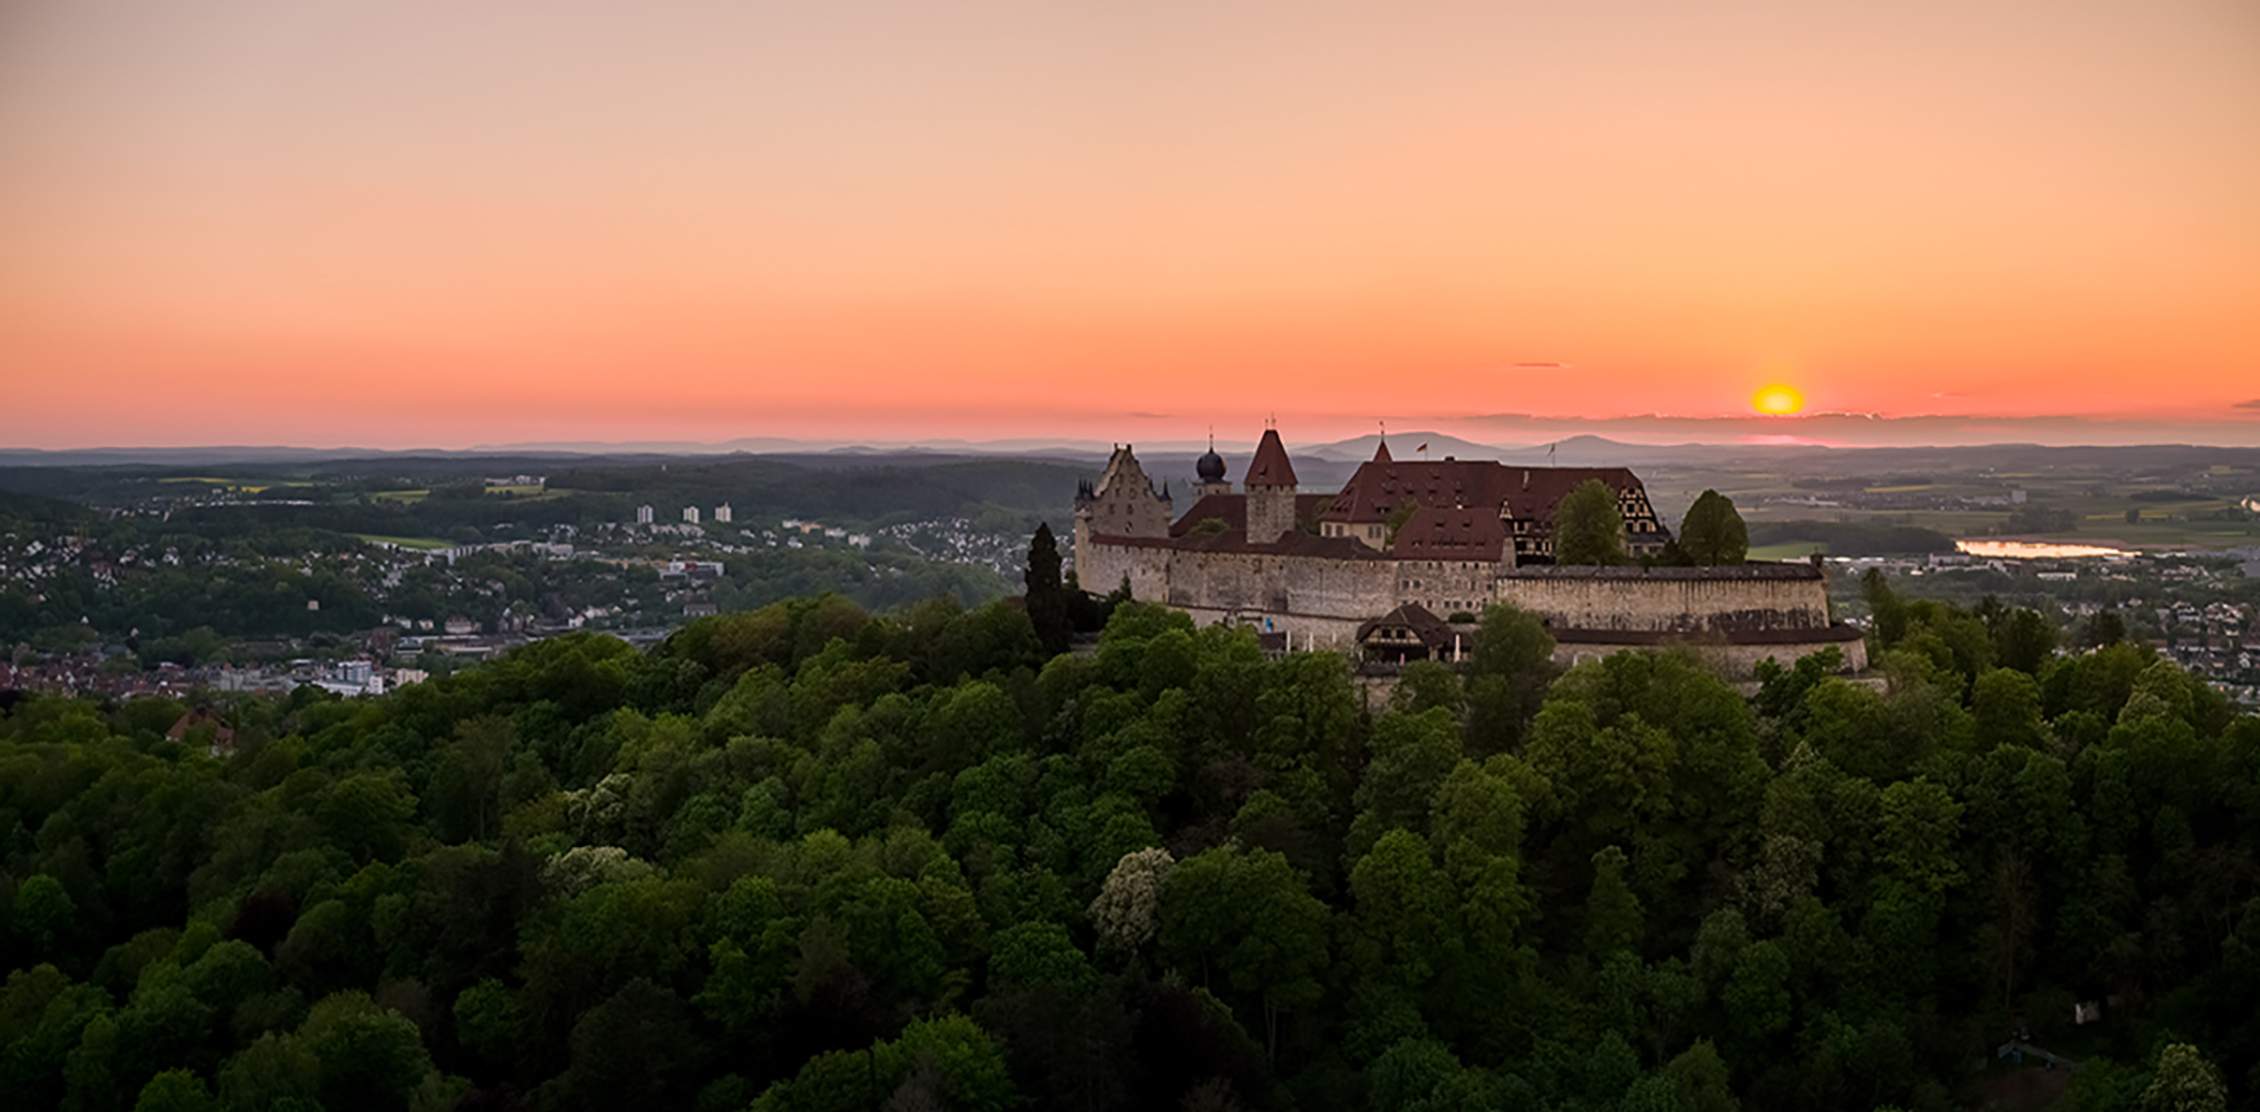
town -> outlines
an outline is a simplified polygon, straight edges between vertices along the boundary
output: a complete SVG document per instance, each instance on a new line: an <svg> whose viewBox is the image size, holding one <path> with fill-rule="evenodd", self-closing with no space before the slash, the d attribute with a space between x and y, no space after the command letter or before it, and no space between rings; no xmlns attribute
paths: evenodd
<svg viewBox="0 0 2260 1112"><path fill-rule="evenodd" d="M1933 597L1973 606L1986 598L2036 607L2074 630L2107 614L2124 624L2130 637L2150 646L2245 707L2260 707L2260 568L2260 547L2198 552L2009 556L1957 552L1908 557L1831 557L1832 589L1855 623L1863 623L1858 580L1870 570L1881 573L1910 597Z"/></svg>
<svg viewBox="0 0 2260 1112"><path fill-rule="evenodd" d="M981 524L966 515L919 518L853 528L808 516L738 514L727 501L707 505L639 503L628 520L487 524L478 540L329 532L275 520L247 532L216 533L192 527L202 511L303 512L316 499L266 497L280 485L201 482L163 485L162 495L57 521L0 512L0 687L121 697L191 691L284 692L305 684L342 696L375 695L542 638L587 628L648 645L688 620L760 605L792 593L832 590L870 605L896 605L939 594L972 605L997 597L1018 574L1027 541L1018 518ZM553 492L539 475L515 475L482 484L495 503Z"/></svg>

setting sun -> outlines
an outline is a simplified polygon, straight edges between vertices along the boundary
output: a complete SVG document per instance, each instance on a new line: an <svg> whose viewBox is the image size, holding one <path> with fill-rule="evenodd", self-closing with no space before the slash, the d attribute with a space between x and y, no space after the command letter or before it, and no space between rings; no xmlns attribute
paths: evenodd
<svg viewBox="0 0 2260 1112"><path fill-rule="evenodd" d="M1772 415L1793 415L1804 409L1804 398L1798 390L1785 384L1772 384L1761 388L1752 398L1752 409L1758 413Z"/></svg>

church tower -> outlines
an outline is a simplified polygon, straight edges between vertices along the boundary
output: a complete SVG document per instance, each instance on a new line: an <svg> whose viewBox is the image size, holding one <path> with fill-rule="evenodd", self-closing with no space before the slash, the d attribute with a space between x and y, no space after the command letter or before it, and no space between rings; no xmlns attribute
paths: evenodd
<svg viewBox="0 0 2260 1112"><path fill-rule="evenodd" d="M1222 495L1231 493L1231 484L1227 477L1227 463L1216 451L1211 433L1208 450L1196 461L1196 481L1191 488L1193 496L1197 499L1213 495Z"/></svg>
<svg viewBox="0 0 2260 1112"><path fill-rule="evenodd" d="M1296 506L1297 480L1287 453L1275 428L1266 428L1243 480L1246 498L1246 530L1248 542L1258 544L1269 543L1295 530L1297 523Z"/></svg>

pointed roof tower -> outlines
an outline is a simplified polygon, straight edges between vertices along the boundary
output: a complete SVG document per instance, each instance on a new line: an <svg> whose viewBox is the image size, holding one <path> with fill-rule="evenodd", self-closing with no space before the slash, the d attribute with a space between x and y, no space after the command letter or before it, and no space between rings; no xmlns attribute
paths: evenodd
<svg viewBox="0 0 2260 1112"><path fill-rule="evenodd" d="M1376 452L1372 458L1372 462L1379 463L1392 463L1393 459L1384 438L1378 439Z"/></svg>
<svg viewBox="0 0 2260 1112"><path fill-rule="evenodd" d="M1297 485L1297 480L1284 445L1275 428L1266 428L1243 480L1243 485L1249 487L1268 486L1293 487Z"/></svg>

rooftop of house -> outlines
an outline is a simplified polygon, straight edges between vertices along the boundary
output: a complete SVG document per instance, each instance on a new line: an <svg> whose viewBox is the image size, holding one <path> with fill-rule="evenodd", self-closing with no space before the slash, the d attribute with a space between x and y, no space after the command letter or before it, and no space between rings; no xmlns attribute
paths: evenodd
<svg viewBox="0 0 2260 1112"><path fill-rule="evenodd" d="M1324 520L1352 523L1381 522L1408 500L1432 507L1477 507L1541 523L1550 523L1555 505L1572 490L1587 480L1598 480L1618 493L1641 490L1641 481L1628 468L1518 467L1487 460L1397 461L1378 451L1375 459L1360 465L1325 511Z"/></svg>

